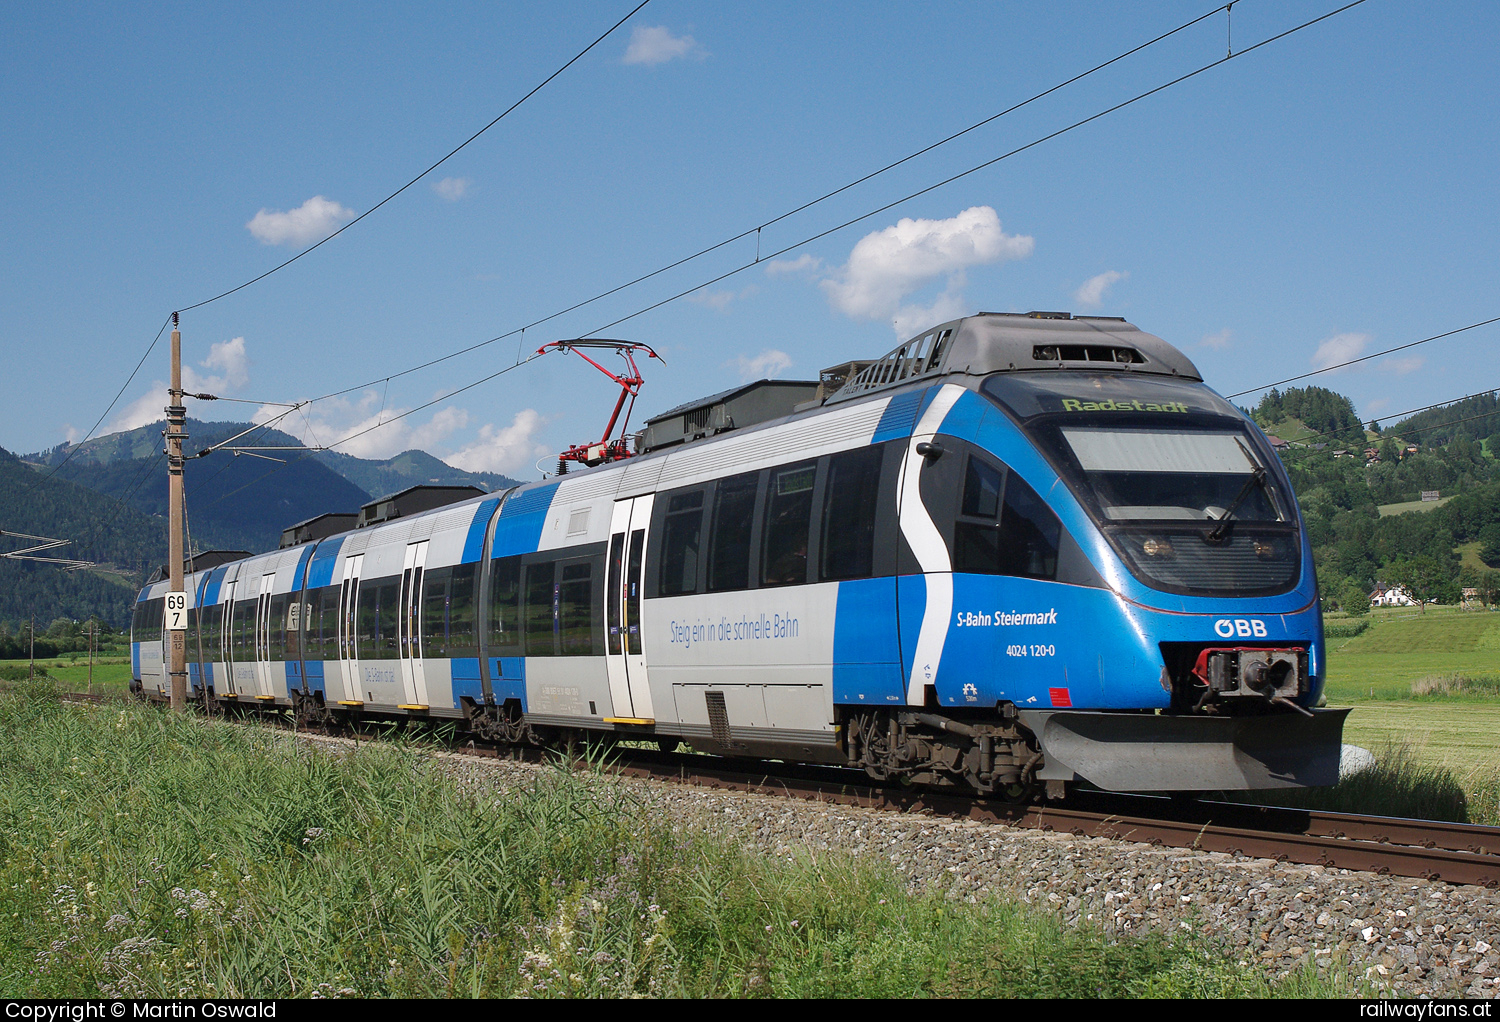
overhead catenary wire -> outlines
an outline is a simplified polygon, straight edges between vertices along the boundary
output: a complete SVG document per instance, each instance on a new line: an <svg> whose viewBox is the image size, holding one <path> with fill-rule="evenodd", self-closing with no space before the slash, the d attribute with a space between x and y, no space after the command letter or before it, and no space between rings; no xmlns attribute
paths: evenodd
<svg viewBox="0 0 1500 1022"><path fill-rule="evenodd" d="M745 264L603 325L585 334L598 334L756 266L761 261L779 256L887 211L896 206L966 177L1157 94L1232 60L1238 59L1362 4L1365 0L1353 1L1290 28L1234 53L1211 61L1193 70L977 165L787 246L759 260ZM408 374L512 336L593 302L597 296L549 316L425 363L354 386L309 399L305 403L312 404ZM463 386L335 442L326 449L338 446L380 427L442 402L528 363L538 356L534 355ZM222 500L246 487L242 486L218 499ZM286 466L281 466L259 478L264 478Z"/></svg>
<svg viewBox="0 0 1500 1022"><path fill-rule="evenodd" d="M90 430L78 444L72 446L63 461L46 474L46 478L50 478L62 469L92 436L113 409L120 398L139 372L171 321L171 316L169 315L124 383Z"/></svg>
<svg viewBox="0 0 1500 1022"><path fill-rule="evenodd" d="M497 116L438 160L366 211L328 236L257 276L204 300L178 308L177 313L201 308L246 288L280 271L343 233L410 188L493 127L602 42L651 1L641 0L631 11ZM129 376L89 432L47 476L53 475L69 462L79 447L91 438L139 372L172 319L169 315Z"/></svg>
<svg viewBox="0 0 1500 1022"><path fill-rule="evenodd" d="M492 120L442 157L367 210L333 233L268 270L238 285L211 297L177 310L183 312L200 308L251 286L299 260L340 235L403 193L431 173L506 117L602 42L651 1L642 0L631 11Z"/></svg>
<svg viewBox="0 0 1500 1022"><path fill-rule="evenodd" d="M760 249L762 231L911 161L1179 33L1226 9L1222 4L1132 48L926 146L774 217L618 285L506 332L397 372L320 396L315 401L339 396L429 368L545 324L687 264L753 235L756 239L756 258L740 269L749 268L785 252L762 256ZM716 282L718 278L683 293L685 294ZM805 240L789 247L794 248L809 242ZM875 216L889 206L866 215Z"/></svg>
<svg viewBox="0 0 1500 1022"><path fill-rule="evenodd" d="M1360 363L1485 326L1500 322L1500 316L1483 320L1415 341L1400 345L1333 365L1324 367L1271 383L1226 395L1226 399L1231 399L1293 382Z"/></svg>

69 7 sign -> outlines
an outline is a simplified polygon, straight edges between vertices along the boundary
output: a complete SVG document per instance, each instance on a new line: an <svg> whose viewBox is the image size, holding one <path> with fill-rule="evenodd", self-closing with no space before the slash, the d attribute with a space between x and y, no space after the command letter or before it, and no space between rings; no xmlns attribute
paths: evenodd
<svg viewBox="0 0 1500 1022"><path fill-rule="evenodd" d="M185 631L188 626L188 616L186 602L186 594L182 592L167 592L165 599L165 628L170 631Z"/></svg>

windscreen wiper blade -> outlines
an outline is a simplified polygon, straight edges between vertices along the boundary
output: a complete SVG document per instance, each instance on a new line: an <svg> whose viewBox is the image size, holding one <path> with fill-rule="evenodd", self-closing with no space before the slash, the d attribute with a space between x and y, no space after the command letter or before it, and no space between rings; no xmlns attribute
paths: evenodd
<svg viewBox="0 0 1500 1022"><path fill-rule="evenodd" d="M1258 487L1264 490L1267 473L1265 467L1256 467L1231 504L1219 518L1216 527L1207 534L1206 538L1213 543L1222 542L1228 529L1231 517L1251 493L1252 489Z"/></svg>

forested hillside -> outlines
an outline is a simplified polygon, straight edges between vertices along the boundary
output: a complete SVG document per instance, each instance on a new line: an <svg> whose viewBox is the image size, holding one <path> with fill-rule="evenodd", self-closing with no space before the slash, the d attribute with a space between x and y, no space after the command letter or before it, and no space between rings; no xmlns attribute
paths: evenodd
<svg viewBox="0 0 1500 1022"><path fill-rule="evenodd" d="M1251 413L1270 433L1294 418L1315 432L1331 434L1296 442L1282 454L1306 520L1324 597L1339 602L1348 594L1370 591L1377 582L1404 584L1445 602L1457 602L1462 586L1476 586L1487 601L1496 581L1484 578L1500 565L1500 437L1486 448L1487 429L1500 424L1500 404L1492 393L1413 416L1377 432L1363 430L1347 397L1314 387L1270 393ZM1435 491L1450 499L1443 505L1382 517L1379 507L1419 501L1424 491ZM1457 546L1476 543L1479 563L1464 569ZM1375 449L1376 457L1367 461L1365 451Z"/></svg>
<svg viewBox="0 0 1500 1022"><path fill-rule="evenodd" d="M127 624L136 585L150 567L159 564L165 545L165 522L153 519L106 496L57 478L49 479L0 448L0 527L8 531L70 540L69 545L42 555L99 562L98 570L65 571L48 564L0 558L0 623L7 623L10 634L19 634L21 622L34 613L42 628L59 616L81 620L94 615L117 626ZM5 537L3 550L16 550L30 543Z"/></svg>

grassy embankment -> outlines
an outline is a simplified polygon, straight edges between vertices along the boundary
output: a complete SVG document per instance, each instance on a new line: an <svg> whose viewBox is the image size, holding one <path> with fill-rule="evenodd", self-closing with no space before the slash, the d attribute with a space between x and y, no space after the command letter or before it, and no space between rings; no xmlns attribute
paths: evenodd
<svg viewBox="0 0 1500 1022"><path fill-rule="evenodd" d="M1089 926L1071 929L1041 911L991 897L975 903L910 893L890 866L827 853L772 859L724 838L671 828L619 782L556 771L515 792L459 783L416 746L380 741L339 756L310 748L284 732L224 725L138 705L63 706L38 686L13 686L0 702L0 996L422 996L469 995L906 996L1326 996L1352 993L1349 982L1305 972L1275 986L1193 935L1117 939Z"/></svg>
<svg viewBox="0 0 1500 1022"><path fill-rule="evenodd" d="M1500 825L1500 614L1430 607L1423 613L1411 608L1375 610L1362 621L1331 614L1327 620L1329 654L1327 695L1330 706L1353 706L1345 731L1345 741L1372 749L1388 760L1404 761L1407 774L1422 775L1404 786L1445 787L1444 773L1465 792L1469 820ZM1371 805L1392 804L1377 784L1367 793Z"/></svg>

